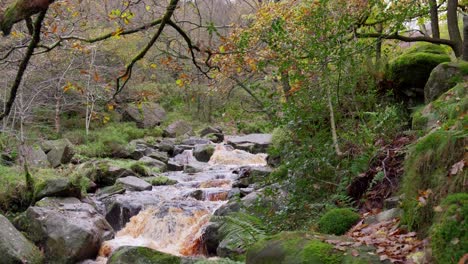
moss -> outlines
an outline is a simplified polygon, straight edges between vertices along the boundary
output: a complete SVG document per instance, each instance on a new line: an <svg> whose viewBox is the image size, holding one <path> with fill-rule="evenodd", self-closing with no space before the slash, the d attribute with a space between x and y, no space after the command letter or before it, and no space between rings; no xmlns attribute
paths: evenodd
<svg viewBox="0 0 468 264"><path fill-rule="evenodd" d="M445 54L438 54L422 52L416 52L405 53L390 62L387 77L394 82L397 89L400 90L406 88L423 88L425 85L429 77L432 70L441 63L450 61L450 57Z"/></svg>
<svg viewBox="0 0 468 264"><path fill-rule="evenodd" d="M328 234L342 235L354 225L360 219L360 215L349 208L336 208L330 210L321 217L318 223L319 231Z"/></svg>
<svg viewBox="0 0 468 264"><path fill-rule="evenodd" d="M433 209L447 193L464 191L464 180L467 176L467 171L461 171L454 175L449 174L450 168L457 162L463 159L466 143L466 132L462 131L453 131L437 130L421 138L410 148L405 161L405 172L402 184L402 191L404 195L403 206L404 212L402 221L412 230L419 230L421 235L426 234L432 220L434 214Z"/></svg>
<svg viewBox="0 0 468 264"><path fill-rule="evenodd" d="M149 176L151 172L151 170L144 164L140 162L136 162L131 165L130 164L130 169L134 172L140 176Z"/></svg>
<svg viewBox="0 0 468 264"><path fill-rule="evenodd" d="M437 45L429 43L418 43L403 51L405 52L404 53L404 54L420 52L436 54L441 54L448 55L448 49L441 45Z"/></svg>
<svg viewBox="0 0 468 264"><path fill-rule="evenodd" d="M176 264L181 262L180 258L175 256L170 255L165 253L159 252L149 248L143 247L122 247L112 254L107 263L110 264L125 264L129 263L136 264Z"/></svg>
<svg viewBox="0 0 468 264"><path fill-rule="evenodd" d="M177 184L177 181L175 180L169 179L168 177L164 176L157 176L153 178L151 178L147 181L154 186L168 185L172 185Z"/></svg>
<svg viewBox="0 0 468 264"><path fill-rule="evenodd" d="M458 193L447 196L441 203L441 211L436 217L436 223L431 228L430 232L432 252L433 256L437 263L456 263L465 254L468 247L468 193Z"/></svg>
<svg viewBox="0 0 468 264"><path fill-rule="evenodd" d="M337 254L334 250L333 246L329 244L322 242L318 240L312 240L303 248L302 255L303 263L315 263L334 264L338 264L342 262L343 256L342 254Z"/></svg>

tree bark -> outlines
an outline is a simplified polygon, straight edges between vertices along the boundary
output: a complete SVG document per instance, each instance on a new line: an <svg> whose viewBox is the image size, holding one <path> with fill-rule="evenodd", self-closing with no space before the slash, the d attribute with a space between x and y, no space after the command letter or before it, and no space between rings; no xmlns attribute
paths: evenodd
<svg viewBox="0 0 468 264"><path fill-rule="evenodd" d="M430 10L431 25L432 37L435 38L440 38L440 31L439 26L438 11L437 0L429 0Z"/></svg>
<svg viewBox="0 0 468 264"><path fill-rule="evenodd" d="M462 40L458 24L457 7L458 9L458 0L448 0L447 3L447 22L448 30L450 38L455 44L455 48L454 50L456 57L458 57L462 55Z"/></svg>
<svg viewBox="0 0 468 264"><path fill-rule="evenodd" d="M4 12L0 12L0 29L4 35L9 35L14 24L29 18L33 15L47 10L50 4L51 4L56 0L17 0L7 7Z"/></svg>
<svg viewBox="0 0 468 264"><path fill-rule="evenodd" d="M466 61L468 61L468 15L464 15L463 18L463 33L464 37L463 50L463 54L462 59Z"/></svg>

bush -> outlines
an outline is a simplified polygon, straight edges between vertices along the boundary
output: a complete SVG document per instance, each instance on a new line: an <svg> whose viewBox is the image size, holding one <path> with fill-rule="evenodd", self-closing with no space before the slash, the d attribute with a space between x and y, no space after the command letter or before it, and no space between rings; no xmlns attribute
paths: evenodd
<svg viewBox="0 0 468 264"><path fill-rule="evenodd" d="M430 232L432 252L436 263L457 263L467 251L468 247L468 193L458 193L447 196L441 204L441 211L437 217L436 223L432 227Z"/></svg>
<svg viewBox="0 0 468 264"><path fill-rule="evenodd" d="M319 231L323 233L329 234L342 235L347 231L360 219L360 215L349 208L335 208L337 209L332 209L323 215L320 219L318 223Z"/></svg>

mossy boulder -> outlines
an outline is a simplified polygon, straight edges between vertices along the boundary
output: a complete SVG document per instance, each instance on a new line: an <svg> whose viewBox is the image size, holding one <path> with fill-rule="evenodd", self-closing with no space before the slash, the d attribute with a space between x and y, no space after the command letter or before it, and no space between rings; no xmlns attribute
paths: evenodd
<svg viewBox="0 0 468 264"><path fill-rule="evenodd" d="M330 210L323 215L320 219L318 223L318 227L320 232L327 234L341 235L345 233L355 224L359 221L360 215L349 208L336 208Z"/></svg>
<svg viewBox="0 0 468 264"><path fill-rule="evenodd" d="M400 98L410 101L422 102L424 97L424 88L433 69L438 65L445 62L449 62L450 58L446 51L441 47L436 47L436 45L426 44L427 45L418 46L407 50L401 55L390 61L388 67L386 75L388 80L392 81L395 95Z"/></svg>
<svg viewBox="0 0 468 264"><path fill-rule="evenodd" d="M143 247L133 247L127 246L120 248L113 253L107 262L107 264L126 264L130 263L135 264L174 264L181 263L181 259L179 257L160 252L149 248Z"/></svg>
<svg viewBox="0 0 468 264"><path fill-rule="evenodd" d="M465 254L468 248L468 193L458 193L447 196L442 202L439 208L435 223L431 228L430 232L432 253L436 263L457 263Z"/></svg>
<svg viewBox="0 0 468 264"><path fill-rule="evenodd" d="M445 92L459 83L463 82L468 75L468 62L461 61L449 63L451 62L442 63L435 67L431 73L429 78L424 88L425 103L429 103L436 99Z"/></svg>
<svg viewBox="0 0 468 264"><path fill-rule="evenodd" d="M27 263L36 264L43 263L43 257L40 251L34 244L29 241L11 224L7 218L0 214L0 251L2 254L2 263L9 264L14 264Z"/></svg>
<svg viewBox="0 0 468 264"><path fill-rule="evenodd" d="M204 162L208 162L213 154L215 150L215 145L209 144L202 144L200 145L195 145L193 152L194 157L199 161Z"/></svg>
<svg viewBox="0 0 468 264"><path fill-rule="evenodd" d="M386 263L380 262L377 256L366 253L371 252L374 248L365 247L354 249L360 253L358 257L351 257L350 252L342 252L335 249L333 245L324 242L324 240L331 239L346 239L339 237L333 237L317 234L301 232L283 232L255 243L247 252L246 259L246 264L324 264L359 263Z"/></svg>
<svg viewBox="0 0 468 264"><path fill-rule="evenodd" d="M157 177L153 177L146 179L150 184L154 186L171 185L177 184L177 181L175 180L173 180L165 176L155 176Z"/></svg>
<svg viewBox="0 0 468 264"><path fill-rule="evenodd" d="M463 161L466 154L465 147L468 143L466 130L450 130L438 129L424 136L412 145L408 151L404 166L405 172L403 177L401 190L404 196L402 203L403 211L403 223L407 225L410 230L415 230L419 231L420 235L425 235L432 222L434 214L434 209L448 193L463 192L467 191L465 182L468 175L468 170L456 169L456 164Z"/></svg>
<svg viewBox="0 0 468 264"><path fill-rule="evenodd" d="M35 199L39 200L45 197L74 197L81 198L81 187L73 183L70 179L66 178L57 178L55 179L49 179L42 182L35 187Z"/></svg>
<svg viewBox="0 0 468 264"><path fill-rule="evenodd" d="M135 122L138 128L152 128L160 125L164 121L166 117L166 113L164 109L158 104L154 103L145 103L140 105L134 104L130 104L125 107L123 111L122 117L122 121L131 122Z"/></svg>
<svg viewBox="0 0 468 264"><path fill-rule="evenodd" d="M466 95L468 92L468 87L462 83L458 83L452 88L441 95L438 99L415 111L412 116L412 128L415 130L419 130L428 131L437 127L441 127L444 129L449 129L461 122L460 126L466 126L468 123L468 117L466 113L468 110L468 98Z"/></svg>

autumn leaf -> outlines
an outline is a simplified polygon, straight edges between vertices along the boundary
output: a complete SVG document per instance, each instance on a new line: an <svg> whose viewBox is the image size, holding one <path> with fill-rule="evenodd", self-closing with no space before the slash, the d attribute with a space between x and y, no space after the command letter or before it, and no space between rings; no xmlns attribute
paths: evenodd
<svg viewBox="0 0 468 264"><path fill-rule="evenodd" d="M450 175L455 175L462 171L463 171L464 166L466 161L462 160L456 163L452 166L450 171Z"/></svg>

